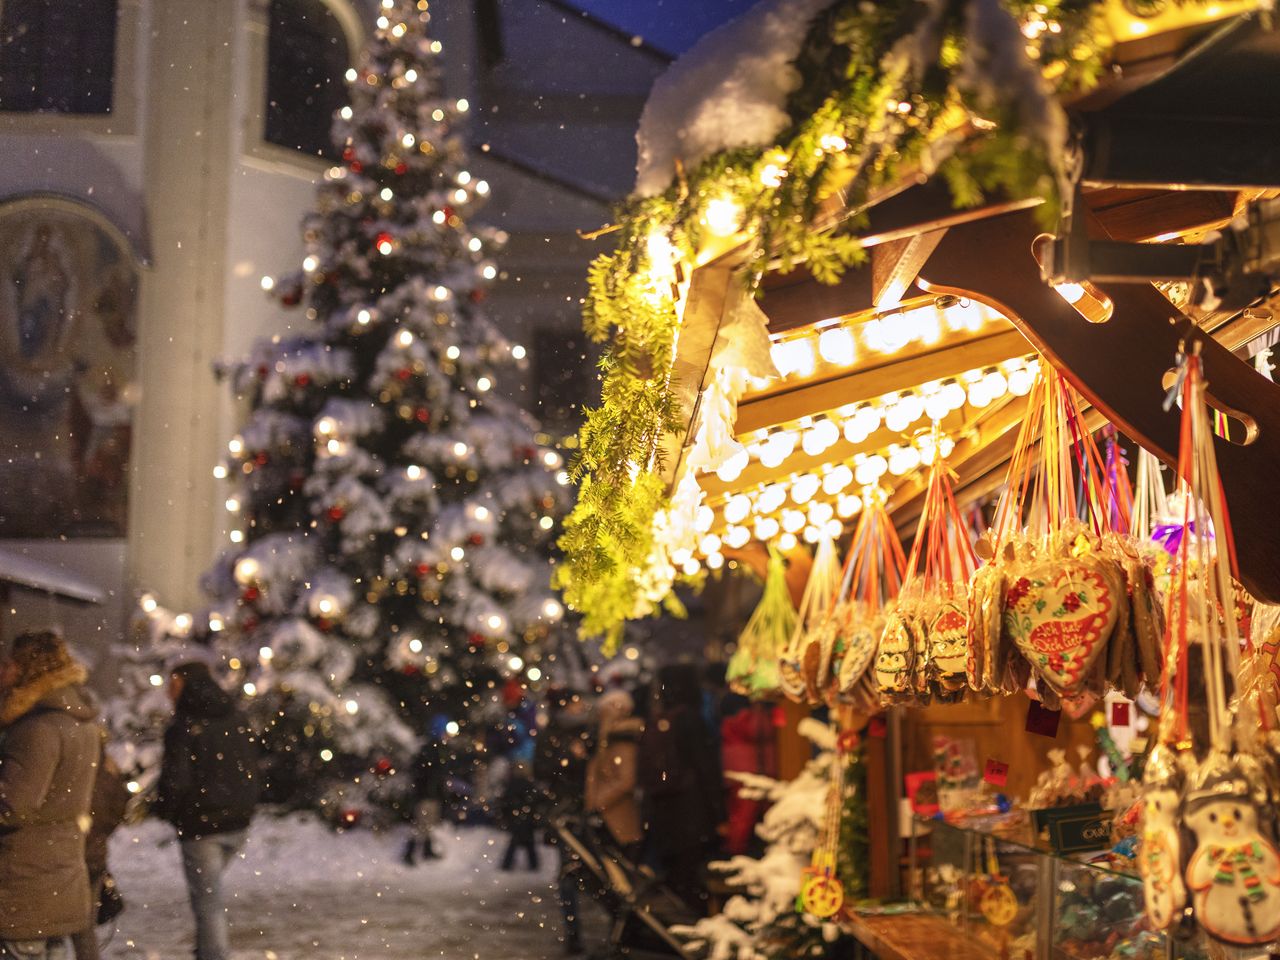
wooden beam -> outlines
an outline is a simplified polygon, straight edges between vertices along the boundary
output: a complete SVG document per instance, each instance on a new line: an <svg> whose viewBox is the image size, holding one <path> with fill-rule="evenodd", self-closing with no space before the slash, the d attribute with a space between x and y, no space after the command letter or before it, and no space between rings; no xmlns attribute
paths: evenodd
<svg viewBox="0 0 1280 960"><path fill-rule="evenodd" d="M747 398L739 404L736 432L741 435L854 403L910 388L931 381L955 376L968 370L992 365L1029 352L1029 343L1015 330L1004 328L997 332L976 337L966 332L957 332L946 337L935 346L915 345L913 354L886 356L881 362L859 368L845 375L797 386L791 389Z"/></svg>
<svg viewBox="0 0 1280 960"><path fill-rule="evenodd" d="M1220 439L1215 445L1234 531L1242 581L1254 596L1269 602L1280 602L1280 550L1276 550L1276 517L1271 483L1280 473L1280 387L1264 378L1185 317L1149 284L1106 284L1104 292L1114 301L1114 315L1108 323L1088 324L1064 299L1042 282L1031 244L1041 232L1033 217L1020 213L948 233L922 271L921 285L936 293L963 291L1007 315L1086 398L1122 430L1171 466L1177 466L1179 410L1163 411L1163 377L1174 364L1183 339L1198 341L1211 396L1223 407L1242 412L1257 427L1254 441L1246 447Z"/></svg>

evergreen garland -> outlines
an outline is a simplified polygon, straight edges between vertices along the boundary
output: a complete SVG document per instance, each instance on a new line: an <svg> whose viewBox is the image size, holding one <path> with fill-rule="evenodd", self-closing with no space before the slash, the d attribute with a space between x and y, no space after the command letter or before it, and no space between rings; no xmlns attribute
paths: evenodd
<svg viewBox="0 0 1280 960"><path fill-rule="evenodd" d="M972 206L996 190L1011 198L1042 197L1041 214L1049 224L1056 219L1063 178L1063 144L1046 135L1045 118L1063 120L1053 96L1089 87L1101 73L1106 46L1101 0L880 0L837 0L814 19L794 64L803 81L787 105L793 123L772 148L730 150L711 157L656 197L633 197L618 210L618 246L592 264L584 313L585 332L596 342L613 341L601 364L603 384L600 405L587 410L572 475L580 484L578 500L560 543L566 557L555 578L570 607L584 612L583 634L618 640L624 620L644 613L635 587L651 560L653 516L668 503L659 475L659 439L682 428L670 378L679 318L674 287L651 260L652 237L664 238L681 264L692 264L707 238L710 205L732 203L740 213L736 235L747 247L746 280L755 288L767 268L786 272L802 262L819 282L833 283L866 256L853 231L867 222L864 210L879 188L900 182L910 170L937 171L949 185L956 206ZM841 217L832 224L822 218L827 211Z"/></svg>

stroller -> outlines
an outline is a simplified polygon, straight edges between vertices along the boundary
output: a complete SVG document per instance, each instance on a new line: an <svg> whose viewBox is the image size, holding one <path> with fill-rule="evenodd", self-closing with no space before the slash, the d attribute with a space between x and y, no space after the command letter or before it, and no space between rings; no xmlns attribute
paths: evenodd
<svg viewBox="0 0 1280 960"><path fill-rule="evenodd" d="M669 931L672 926L695 923L698 918L685 902L664 886L648 867L634 863L625 856L598 818L557 812L550 820L558 843L562 843L568 856L563 857L562 877L566 875L605 908L612 920L608 942L612 954L640 951L678 957L687 960L691 957L682 942Z"/></svg>

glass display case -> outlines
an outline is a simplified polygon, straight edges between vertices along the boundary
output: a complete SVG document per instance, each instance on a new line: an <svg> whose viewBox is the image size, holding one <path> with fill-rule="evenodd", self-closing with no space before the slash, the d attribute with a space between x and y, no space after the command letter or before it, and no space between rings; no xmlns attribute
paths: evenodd
<svg viewBox="0 0 1280 960"><path fill-rule="evenodd" d="M965 938L983 944L993 957L1020 960L1195 960L1206 955L1194 945L1148 930L1144 917L1142 883L1137 874L1120 870L1087 854L1056 856L1045 840L1036 836L1025 814L1015 813L954 823L938 820L920 820L911 843L909 887L913 898L948 920Z"/></svg>

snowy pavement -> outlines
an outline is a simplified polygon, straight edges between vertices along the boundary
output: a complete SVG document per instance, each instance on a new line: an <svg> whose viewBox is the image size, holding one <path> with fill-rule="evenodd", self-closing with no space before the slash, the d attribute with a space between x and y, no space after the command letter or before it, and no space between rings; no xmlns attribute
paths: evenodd
<svg viewBox="0 0 1280 960"><path fill-rule="evenodd" d="M564 955L559 935L559 913L553 886L557 852L544 848L539 872L525 872L523 853L518 857L516 870L507 874L498 868L507 837L489 828L439 828L437 845L444 859L409 869L398 860L405 833L377 834L365 831L336 834L315 819L258 817L243 856L229 867L226 882L231 896L229 911L234 960L422 960L439 957L449 960L547 960ZM127 904L104 955L111 960L181 960L192 956L192 923L173 829L154 820L120 829L112 839L110 865ZM601 927L593 907L585 907L588 929Z"/></svg>

